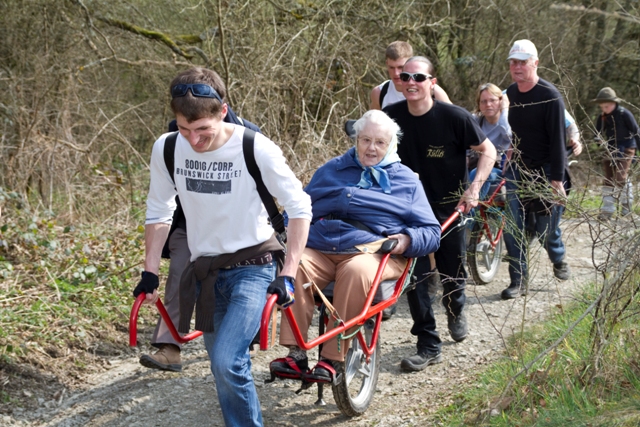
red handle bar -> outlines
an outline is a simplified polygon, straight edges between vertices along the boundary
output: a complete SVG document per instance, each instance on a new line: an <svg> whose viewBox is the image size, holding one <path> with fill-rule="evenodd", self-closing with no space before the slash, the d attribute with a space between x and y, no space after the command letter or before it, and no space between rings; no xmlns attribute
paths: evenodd
<svg viewBox="0 0 640 427"><path fill-rule="evenodd" d="M183 344L196 338L202 335L202 331L194 331L183 336L179 334L172 321L161 300L159 298L155 304L168 328L172 336L178 343ZM138 313L141 306L145 299L146 295L145 293L139 294L134 303L130 314L129 325L129 332L130 338L129 345L133 347L137 346L137 325Z"/></svg>
<svg viewBox="0 0 640 427"><path fill-rule="evenodd" d="M202 331L194 331L181 337L174 325L161 300L159 298L155 304L168 328L172 336L177 342L182 344L192 340L202 335ZM267 301L263 310L261 321L260 335L261 349L265 351L268 341L268 337L270 316L277 299L277 295L272 295ZM137 327L138 313L141 306L145 299L146 294L142 293L136 299L131 310L129 322L129 334L130 336L129 345L133 347L137 346ZM461 210L456 210L441 226L443 232L460 216ZM383 304L378 304L378 308L375 312L381 311L381 309L393 304L390 300ZM365 311L358 317L364 317Z"/></svg>
<svg viewBox="0 0 640 427"><path fill-rule="evenodd" d="M275 307L278 295L272 294L267 300L262 314L259 335L260 333L260 349L264 351L268 349L269 337L269 325L273 308Z"/></svg>
<svg viewBox="0 0 640 427"><path fill-rule="evenodd" d="M451 224L457 220L460 215L462 211L460 209L456 209L452 215L441 225L441 231L445 231Z"/></svg>
<svg viewBox="0 0 640 427"><path fill-rule="evenodd" d="M380 303L373 307L370 307L381 276L389 256L388 254L383 260L380 266L374 282L375 286L372 288L365 304L365 308L360 314L327 333L307 343L303 340L294 317L289 309L283 310L283 314L287 316L299 346L305 349L311 348L348 329L357 324L363 323L363 321L393 304L397 301L402 287L397 285L392 297ZM267 350L269 341L269 327L271 315L276 304L277 299L277 295L272 295L267 300L261 317L260 340L260 350ZM444 232L450 225L456 221L461 214L462 210L458 209L440 226ZM406 268L404 273L400 279L401 284L403 282L408 272ZM379 322L376 322L376 328L379 328Z"/></svg>

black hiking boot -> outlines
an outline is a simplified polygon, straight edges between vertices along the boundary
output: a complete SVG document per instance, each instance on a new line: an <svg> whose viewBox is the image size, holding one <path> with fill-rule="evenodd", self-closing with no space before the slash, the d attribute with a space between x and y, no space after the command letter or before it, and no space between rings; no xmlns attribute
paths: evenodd
<svg viewBox="0 0 640 427"><path fill-rule="evenodd" d="M416 354L410 357L402 359L401 364L401 369L408 371L420 371L424 369L428 366L434 364L440 363L442 360L441 352L436 352L432 353L427 351L419 350Z"/></svg>
<svg viewBox="0 0 640 427"><path fill-rule="evenodd" d="M526 295L526 288L524 284L515 284L511 283L508 288L504 289L501 294L501 298L504 300L513 299L519 296Z"/></svg>
<svg viewBox="0 0 640 427"><path fill-rule="evenodd" d="M467 337L468 333L468 329L466 316L463 310L461 313L456 316L450 313L447 313L448 323L449 332L452 339L457 342L461 342Z"/></svg>
<svg viewBox="0 0 640 427"><path fill-rule="evenodd" d="M554 264L553 268L554 276L558 279L564 281L569 280L571 276L571 274L569 266L566 262L562 261L561 262Z"/></svg>

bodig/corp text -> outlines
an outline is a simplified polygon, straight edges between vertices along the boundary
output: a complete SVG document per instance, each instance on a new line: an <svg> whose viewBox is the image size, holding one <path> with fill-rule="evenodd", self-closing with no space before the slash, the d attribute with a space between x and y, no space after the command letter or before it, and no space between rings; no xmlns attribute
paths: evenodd
<svg viewBox="0 0 640 427"><path fill-rule="evenodd" d="M176 174L184 176L188 178L205 179L220 180L224 179L239 178L242 171L233 169L233 162L208 162L186 159L185 162L184 168L176 168Z"/></svg>

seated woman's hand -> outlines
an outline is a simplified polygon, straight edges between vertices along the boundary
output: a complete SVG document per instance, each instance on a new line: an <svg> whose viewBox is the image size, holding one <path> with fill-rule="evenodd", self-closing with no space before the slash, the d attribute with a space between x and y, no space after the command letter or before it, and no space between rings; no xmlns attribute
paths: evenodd
<svg viewBox="0 0 640 427"><path fill-rule="evenodd" d="M394 239L398 241L398 243L395 247L390 253L396 255L400 255L404 253L408 248L411 242L411 240L409 236L405 234L399 233L401 234L397 234L386 236L390 239Z"/></svg>

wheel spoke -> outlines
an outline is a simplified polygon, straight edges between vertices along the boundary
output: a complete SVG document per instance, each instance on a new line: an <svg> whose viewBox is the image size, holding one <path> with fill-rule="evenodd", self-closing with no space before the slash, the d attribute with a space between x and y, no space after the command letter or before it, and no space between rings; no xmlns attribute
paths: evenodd
<svg viewBox="0 0 640 427"><path fill-rule="evenodd" d="M358 369L358 373L359 372L365 377L370 377L371 375L371 369L370 364L366 364L363 360L363 363L361 363Z"/></svg>
<svg viewBox="0 0 640 427"><path fill-rule="evenodd" d="M357 338L352 340L350 349L345 359L344 370L344 378L342 382L332 388L337 405L343 414L350 416L362 414L370 404L374 396L377 382L379 365L378 353L379 349L377 344L367 363L367 358ZM370 343L372 339L372 328L365 328L365 342Z"/></svg>
<svg viewBox="0 0 640 427"><path fill-rule="evenodd" d="M501 263L502 243L501 239L494 240L499 234L501 223L500 218L490 215L485 219L486 223L478 222L474 226L471 233L471 241L468 250L467 263L476 284L487 284L493 279L497 272Z"/></svg>
<svg viewBox="0 0 640 427"><path fill-rule="evenodd" d="M360 369L360 360L362 359L363 353L357 340L358 339L354 339L351 350L349 352L347 357L348 363L345 369L345 379L349 385Z"/></svg>
<svg viewBox="0 0 640 427"><path fill-rule="evenodd" d="M483 254L483 258L485 265L485 267L489 270L491 269L492 263L491 250L488 244L485 247Z"/></svg>
<svg viewBox="0 0 640 427"><path fill-rule="evenodd" d="M490 266L490 261L487 255L489 244L485 241L481 241L483 242L479 242L476 246L476 250L477 258L480 262L484 264L483 266L488 269Z"/></svg>

